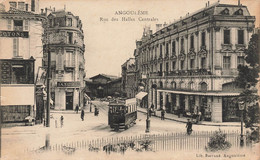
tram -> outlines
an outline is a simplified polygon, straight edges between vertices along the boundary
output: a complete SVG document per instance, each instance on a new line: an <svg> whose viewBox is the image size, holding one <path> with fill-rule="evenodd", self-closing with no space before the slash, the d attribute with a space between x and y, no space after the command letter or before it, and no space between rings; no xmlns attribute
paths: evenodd
<svg viewBox="0 0 260 160"><path fill-rule="evenodd" d="M135 124L137 122L135 122L137 118L137 111L136 98L131 98L133 99L128 99L124 101L114 101L109 103L108 118L108 125L110 125L110 127L116 131L117 131L120 129L127 129Z"/></svg>

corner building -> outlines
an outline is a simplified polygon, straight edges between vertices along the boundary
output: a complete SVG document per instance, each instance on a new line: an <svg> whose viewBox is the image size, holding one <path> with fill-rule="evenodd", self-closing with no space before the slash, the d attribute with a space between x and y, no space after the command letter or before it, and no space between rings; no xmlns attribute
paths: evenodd
<svg viewBox="0 0 260 160"><path fill-rule="evenodd" d="M166 112L188 116L195 112L201 111L203 120L216 122L233 121L239 121L239 115L238 105L232 102L232 98L239 95L241 90L235 85L234 80L238 73L237 68L240 65L244 65L244 50L247 46L253 32L254 27L255 17L251 16L246 6L214 3L216 4L208 6L173 23L164 27L153 34L150 29L144 31L143 35L141 40L136 42L135 58L136 59L138 83L141 81L146 84L145 89L149 93L148 97L149 107L153 103L157 109L162 108L166 109Z"/></svg>
<svg viewBox="0 0 260 160"><path fill-rule="evenodd" d="M71 12L68 12L64 10L58 11L51 11L51 13L47 15L48 23L49 27L45 30L45 38L44 53L43 66L47 67L48 57L48 51L50 51L51 57L51 97L54 102L54 109L59 110L73 110L76 106L83 107L83 89L85 86L83 80L85 76L85 67L84 50L85 52L84 37L81 21L78 16L74 16Z"/></svg>

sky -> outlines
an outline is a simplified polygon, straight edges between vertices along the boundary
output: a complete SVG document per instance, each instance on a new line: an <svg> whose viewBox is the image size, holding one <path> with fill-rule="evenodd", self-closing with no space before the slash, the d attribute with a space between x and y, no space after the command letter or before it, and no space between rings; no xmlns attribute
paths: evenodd
<svg viewBox="0 0 260 160"><path fill-rule="evenodd" d="M83 24L84 40L86 46L85 55L86 77L91 77L101 73L120 76L121 72L121 66L125 61L131 57L134 57L135 42L142 37L143 29L146 26L150 26L155 32L155 24L170 23L180 18L180 16L184 17L188 12L191 13L203 8L208 1L209 0L148 0L150 1L142 0L61 0L40 0L39 8L46 8L55 7L56 11L64 8L80 18ZM240 0L240 3L247 6L251 14L255 16L260 15L259 12L260 0ZM144 15L118 15L120 11L132 11L141 13ZM220 0L220 3L231 4L237 4L239 0ZM139 21L138 17L147 18L153 18L157 21ZM122 17L130 17L136 21L122 21ZM256 25L259 28L259 16L257 16ZM216 0L211 0L210 5L218 1ZM118 19L118 21L112 21L113 17ZM104 20L108 18L108 22Z"/></svg>

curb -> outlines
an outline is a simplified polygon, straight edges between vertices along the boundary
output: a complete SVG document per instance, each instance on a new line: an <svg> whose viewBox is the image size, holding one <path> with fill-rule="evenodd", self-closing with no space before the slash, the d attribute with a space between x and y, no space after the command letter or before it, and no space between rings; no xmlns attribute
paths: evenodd
<svg viewBox="0 0 260 160"><path fill-rule="evenodd" d="M242 125L234 125L220 124L219 125L215 124L205 124L201 123L197 124L194 123L193 125L197 125L212 126L216 126L221 127L219 126L228 127L239 127ZM171 118L165 117L165 119L174 121L184 123L186 123L186 121L178 120ZM139 110L138 111L138 112L145 113L146 115L147 112ZM155 117L156 117L160 118L162 116L156 116L158 115L154 116Z"/></svg>

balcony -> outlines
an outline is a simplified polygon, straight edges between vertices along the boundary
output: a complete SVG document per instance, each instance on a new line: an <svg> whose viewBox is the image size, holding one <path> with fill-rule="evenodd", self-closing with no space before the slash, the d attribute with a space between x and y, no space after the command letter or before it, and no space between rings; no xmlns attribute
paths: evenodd
<svg viewBox="0 0 260 160"><path fill-rule="evenodd" d="M73 63L68 62L70 61L65 61L64 66L65 71L70 72L74 71L75 69L75 64Z"/></svg>
<svg viewBox="0 0 260 160"><path fill-rule="evenodd" d="M221 75L225 75L234 76L238 75L238 73L237 69L229 69L227 70L223 69L221 73L223 74Z"/></svg>

